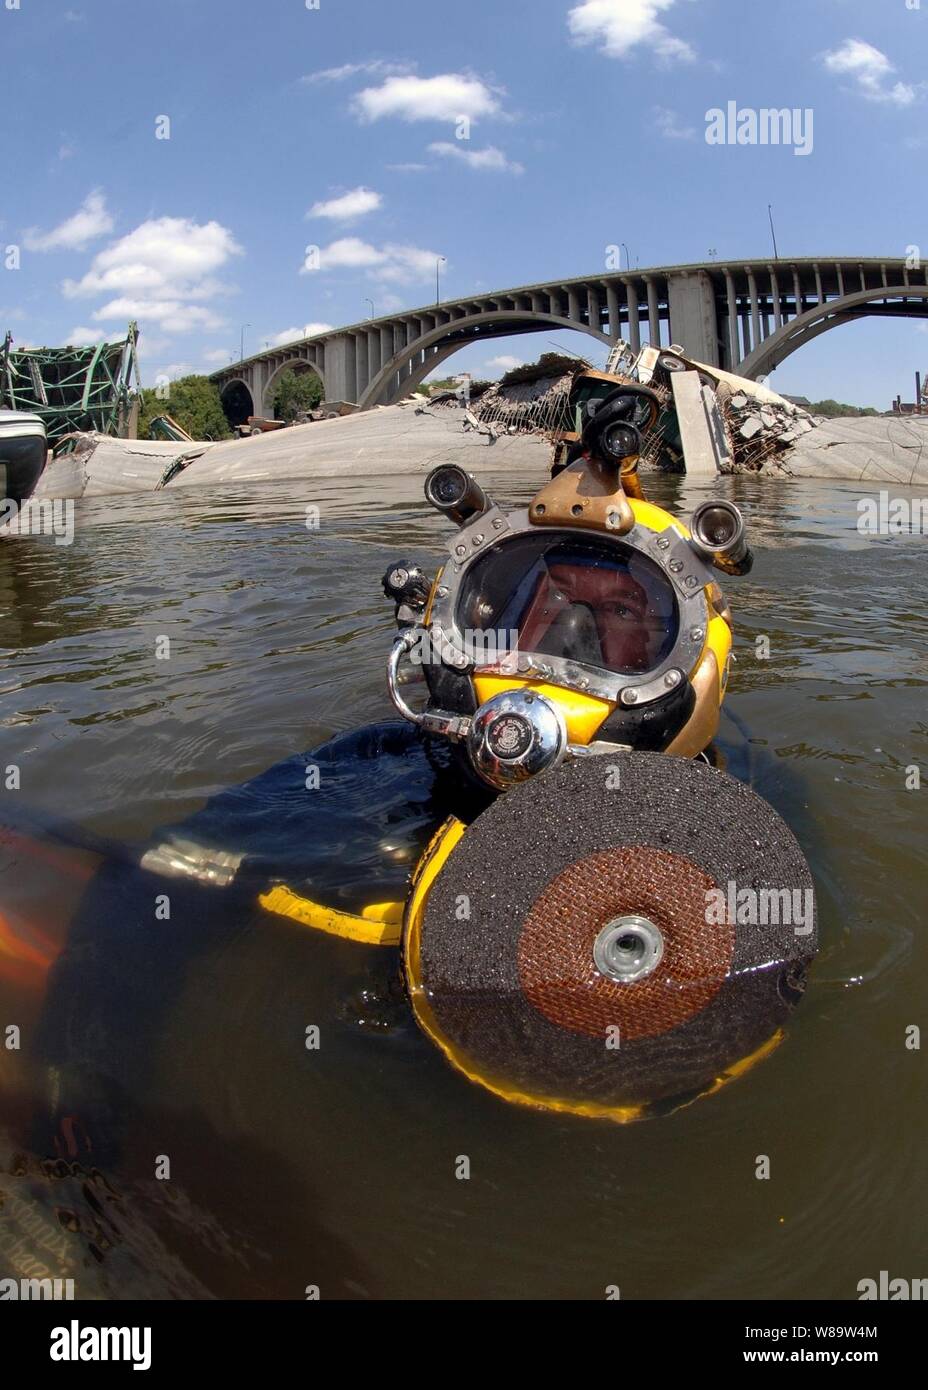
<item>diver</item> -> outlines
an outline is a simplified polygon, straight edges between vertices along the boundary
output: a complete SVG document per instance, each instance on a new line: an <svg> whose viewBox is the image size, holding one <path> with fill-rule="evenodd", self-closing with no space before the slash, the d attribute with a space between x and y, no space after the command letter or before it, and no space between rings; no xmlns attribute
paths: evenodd
<svg viewBox="0 0 928 1390"><path fill-rule="evenodd" d="M353 731L214 797L201 811L132 853L108 860L88 886L65 951L52 970L38 1046L49 1073L49 1113L37 1118L36 1149L46 1152L65 1120L78 1115L96 1156L115 1150L187 974L197 963L272 917L300 934L310 955L336 943L380 954L401 1015L437 1046L457 1072L508 1102L620 1122L644 1117L718 1088L776 1047L816 949L816 933L706 922L707 896L734 882L756 889L811 889L811 874L796 840L771 807L749 788L701 759L717 729L729 673L732 616L718 577L747 573L752 561L740 512L722 498L700 504L688 527L644 498L637 470L642 438L658 407L646 388L623 387L588 411L580 455L543 486L527 507L505 514L460 467L441 466L426 478L426 498L455 526L445 564L432 579L413 563L392 564L383 580L399 628L387 662L387 689L401 719ZM412 662L420 662L428 699L415 708L405 694ZM153 903L169 896L172 920L153 926ZM499 648L478 639L501 630L517 637ZM159 991L144 987L146 960L158 973ZM322 773L307 795L307 764Z"/></svg>

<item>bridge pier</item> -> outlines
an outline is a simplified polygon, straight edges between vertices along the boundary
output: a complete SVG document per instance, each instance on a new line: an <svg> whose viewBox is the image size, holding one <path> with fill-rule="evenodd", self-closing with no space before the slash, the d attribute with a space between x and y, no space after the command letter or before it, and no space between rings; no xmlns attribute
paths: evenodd
<svg viewBox="0 0 928 1390"><path fill-rule="evenodd" d="M601 306L598 290L593 286L589 286L587 290L588 322L590 326L599 329L601 326Z"/></svg>
<svg viewBox="0 0 928 1390"><path fill-rule="evenodd" d="M359 400L369 381L368 365L367 338L366 333L357 333L354 338L355 352L355 394L350 399L354 401Z"/></svg>
<svg viewBox="0 0 928 1390"><path fill-rule="evenodd" d="M720 336L715 297L711 282L704 272L669 276L668 297L671 341L685 346L689 355L711 366L719 366L719 342ZM654 323L657 310L655 288L651 280L648 285L650 330L652 344L661 341L654 333Z"/></svg>
<svg viewBox="0 0 928 1390"><path fill-rule="evenodd" d="M751 342L747 352L753 351L759 344L761 340L760 313L759 299L756 279L752 268L746 267L749 289L751 326Z"/></svg>
<svg viewBox="0 0 928 1390"><path fill-rule="evenodd" d="M652 346L657 347L661 345L661 325L656 283L653 276L645 275L645 281L648 312L649 340Z"/></svg>
<svg viewBox="0 0 928 1390"><path fill-rule="evenodd" d="M334 401L355 401L357 385L357 360L356 349L353 334L340 334L326 340L325 349L325 379L327 399Z"/></svg>
<svg viewBox="0 0 928 1390"><path fill-rule="evenodd" d="M741 359L741 354L739 340L739 322L737 297L733 275L727 267L725 273L727 303L728 307L728 358L725 365L728 370L734 372Z"/></svg>
<svg viewBox="0 0 928 1390"><path fill-rule="evenodd" d="M629 325L629 344L636 354L641 348L640 321L640 304L636 287L633 281L626 280L624 282L628 307Z"/></svg>
<svg viewBox="0 0 928 1390"><path fill-rule="evenodd" d="M621 327L621 320L619 302L617 290L610 284L606 290L607 304L608 328L610 337L614 339L622 338Z"/></svg>

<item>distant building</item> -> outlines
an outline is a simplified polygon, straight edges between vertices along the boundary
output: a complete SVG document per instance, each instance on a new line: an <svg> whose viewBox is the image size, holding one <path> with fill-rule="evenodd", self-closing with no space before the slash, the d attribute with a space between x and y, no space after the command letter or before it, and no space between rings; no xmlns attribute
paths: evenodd
<svg viewBox="0 0 928 1390"><path fill-rule="evenodd" d="M803 396L797 396L787 395L783 398L794 405L808 410L812 404L810 400Z"/></svg>

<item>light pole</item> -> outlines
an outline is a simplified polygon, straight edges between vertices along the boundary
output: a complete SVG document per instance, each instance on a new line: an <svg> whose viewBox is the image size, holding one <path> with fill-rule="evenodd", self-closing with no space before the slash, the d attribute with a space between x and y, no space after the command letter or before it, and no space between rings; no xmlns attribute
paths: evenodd
<svg viewBox="0 0 928 1390"><path fill-rule="evenodd" d="M778 260L778 251L773 218L772 213L772 205L768 204L768 215L773 243L775 260Z"/></svg>
<svg viewBox="0 0 928 1390"><path fill-rule="evenodd" d="M630 271L630 258L628 248L624 241L621 245L625 252L626 260L626 269Z"/></svg>
<svg viewBox="0 0 928 1390"><path fill-rule="evenodd" d="M246 324L241 327L240 344L240 361L244 362L244 336L245 330L251 326L250 324Z"/></svg>
<svg viewBox="0 0 928 1390"><path fill-rule="evenodd" d="M370 305L370 319L373 320L375 316L374 309L374 304L371 298L365 297L365 301Z"/></svg>
<svg viewBox="0 0 928 1390"><path fill-rule="evenodd" d="M447 258L443 256L439 256L436 261L436 305L440 304L440 267L442 263L446 263Z"/></svg>

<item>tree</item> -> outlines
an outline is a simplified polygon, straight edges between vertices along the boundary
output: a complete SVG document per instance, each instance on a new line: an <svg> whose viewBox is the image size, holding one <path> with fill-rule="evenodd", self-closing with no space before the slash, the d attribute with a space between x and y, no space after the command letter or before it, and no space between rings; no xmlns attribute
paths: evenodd
<svg viewBox="0 0 928 1390"><path fill-rule="evenodd" d="M138 438L148 439L151 421L159 415L169 415L196 440L216 440L230 438L232 433L223 409L219 389L208 377L191 374L156 389L144 388L141 395L138 429Z"/></svg>
<svg viewBox="0 0 928 1390"><path fill-rule="evenodd" d="M273 404L275 418L292 423L301 413L314 409L322 400L323 392L321 380L315 372L309 371L298 373L292 370L287 370L280 376L274 393Z"/></svg>
<svg viewBox="0 0 928 1390"><path fill-rule="evenodd" d="M830 398L818 402L812 403L807 407L810 413L825 416L832 418L849 417L876 416L879 412L873 407L858 407L841 403Z"/></svg>

